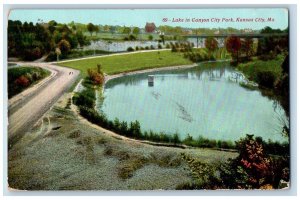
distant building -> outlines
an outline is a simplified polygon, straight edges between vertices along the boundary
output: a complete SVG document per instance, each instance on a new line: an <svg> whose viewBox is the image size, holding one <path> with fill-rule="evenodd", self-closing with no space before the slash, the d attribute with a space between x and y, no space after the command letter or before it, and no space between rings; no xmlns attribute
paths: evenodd
<svg viewBox="0 0 300 200"><path fill-rule="evenodd" d="M146 33L153 33L155 31L156 27L154 23L148 23L147 21L145 28Z"/></svg>

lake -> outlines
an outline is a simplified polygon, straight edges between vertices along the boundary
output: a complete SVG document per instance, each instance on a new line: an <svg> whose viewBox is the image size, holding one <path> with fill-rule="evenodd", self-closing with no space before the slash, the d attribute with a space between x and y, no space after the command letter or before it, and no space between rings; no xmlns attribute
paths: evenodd
<svg viewBox="0 0 300 200"><path fill-rule="evenodd" d="M211 139L229 140L234 141L248 134L253 134L256 136L261 136L264 140L283 141L288 140L280 134L284 123L287 119L281 106L266 97L262 96L260 90L252 90L242 87L239 83L245 81L242 75L231 67L228 62L214 62L212 63L203 63L193 68L162 71L125 76L108 81L105 85L104 90L104 101L96 107L100 112L104 112L110 120L117 118L120 120L129 122L137 120L140 122L142 131L146 131L152 130L156 132L163 132L170 134L178 133L183 140L188 133L195 138L202 136ZM154 79L153 86L148 84L148 76L153 75Z"/></svg>

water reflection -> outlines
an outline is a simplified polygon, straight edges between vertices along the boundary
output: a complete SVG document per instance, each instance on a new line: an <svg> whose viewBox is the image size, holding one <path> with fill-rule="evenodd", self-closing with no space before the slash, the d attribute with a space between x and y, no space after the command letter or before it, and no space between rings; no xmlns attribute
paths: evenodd
<svg viewBox="0 0 300 200"><path fill-rule="evenodd" d="M247 90L239 85L247 81L244 76L229 66L229 63L206 63L190 69L180 69L131 75L111 80L105 85L104 95L105 99L100 110L108 115L109 120L117 117L121 120L129 122L136 120L140 121L142 130L163 131L167 133L180 133L183 139L188 133L196 138L200 135L213 139L237 140L246 134L253 134L262 137L267 140L269 139L281 141L286 140L281 134L281 128L286 118L283 110L279 104L275 106L273 101L261 95L260 91L256 90ZM149 83L148 79L149 75L153 75L153 86L149 87Z"/></svg>

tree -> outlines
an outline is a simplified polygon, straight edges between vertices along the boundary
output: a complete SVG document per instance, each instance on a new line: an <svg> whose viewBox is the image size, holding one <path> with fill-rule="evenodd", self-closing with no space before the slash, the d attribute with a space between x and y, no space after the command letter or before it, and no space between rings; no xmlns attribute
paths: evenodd
<svg viewBox="0 0 300 200"><path fill-rule="evenodd" d="M254 54L253 39L249 38L245 38L247 39L242 40L241 46L242 46L241 48L243 52L245 52L247 59L251 59L249 58Z"/></svg>
<svg viewBox="0 0 300 200"><path fill-rule="evenodd" d="M209 56L210 59L211 57L211 52L214 52L218 47L218 42L215 38L211 37L208 37L205 41L205 46L208 50Z"/></svg>
<svg viewBox="0 0 300 200"><path fill-rule="evenodd" d="M60 50L62 54L66 54L70 51L71 47L70 43L66 40L64 39L62 39L57 45Z"/></svg>
<svg viewBox="0 0 300 200"><path fill-rule="evenodd" d="M97 32L98 33L100 29L99 30L99 26L95 25L94 28L94 30L93 30L96 34L97 36Z"/></svg>
<svg viewBox="0 0 300 200"><path fill-rule="evenodd" d="M103 75L102 70L99 74L96 70L92 69L89 69L87 70L89 79L94 83L92 84L98 85L102 85L104 83L105 79L104 74Z"/></svg>
<svg viewBox="0 0 300 200"><path fill-rule="evenodd" d="M93 31L94 33L95 28L94 24L90 23L88 23L87 26L88 33L89 31L92 37L92 35Z"/></svg>
<svg viewBox="0 0 300 200"><path fill-rule="evenodd" d="M145 26L145 31L148 33L153 33L155 31L156 27L154 23L149 23L147 22Z"/></svg>
<svg viewBox="0 0 300 200"><path fill-rule="evenodd" d="M148 38L151 42L153 40L153 36L151 35L149 35Z"/></svg>
<svg viewBox="0 0 300 200"><path fill-rule="evenodd" d="M231 53L232 57L235 57L236 59L237 64L239 61L239 51L241 47L241 41L239 37L235 36L231 36L226 39L226 48L229 53Z"/></svg>
<svg viewBox="0 0 300 200"><path fill-rule="evenodd" d="M77 31L76 34L77 39L79 44L81 47L89 43L89 42L86 37L86 35L85 37L81 31Z"/></svg>
<svg viewBox="0 0 300 200"><path fill-rule="evenodd" d="M140 33L140 29L138 27L134 27L133 32L133 34L138 35Z"/></svg>
<svg viewBox="0 0 300 200"><path fill-rule="evenodd" d="M165 35L164 34L160 34L160 36L158 37L160 37L163 44L164 46L165 42Z"/></svg>
<svg viewBox="0 0 300 200"><path fill-rule="evenodd" d="M130 34L131 33L131 29L128 27L124 27L123 32L125 34Z"/></svg>

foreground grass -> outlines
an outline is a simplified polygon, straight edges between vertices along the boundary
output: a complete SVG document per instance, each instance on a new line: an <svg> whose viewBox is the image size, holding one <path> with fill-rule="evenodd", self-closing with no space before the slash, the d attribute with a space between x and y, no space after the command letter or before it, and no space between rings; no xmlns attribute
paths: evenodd
<svg viewBox="0 0 300 200"><path fill-rule="evenodd" d="M275 79L278 79L281 75L281 65L283 62L285 57L282 55L278 55L275 59L271 60L263 61L264 60L259 60L256 58L255 58L251 61L246 63L242 63L238 65L238 69L244 73L247 77L249 79L253 81L258 82L258 73L261 72L270 72L274 74L275 75Z"/></svg>
<svg viewBox="0 0 300 200"><path fill-rule="evenodd" d="M102 57L88 59L76 61L64 62L59 64L59 65L76 69L80 70L84 77L87 75L87 68L96 68L97 64L101 64L102 69L104 73L109 74L114 74L144 69L164 67L167 66L171 66L191 64L193 63L190 60L183 58L182 53L173 53L169 51L158 51L154 52L143 52L131 54Z"/></svg>

